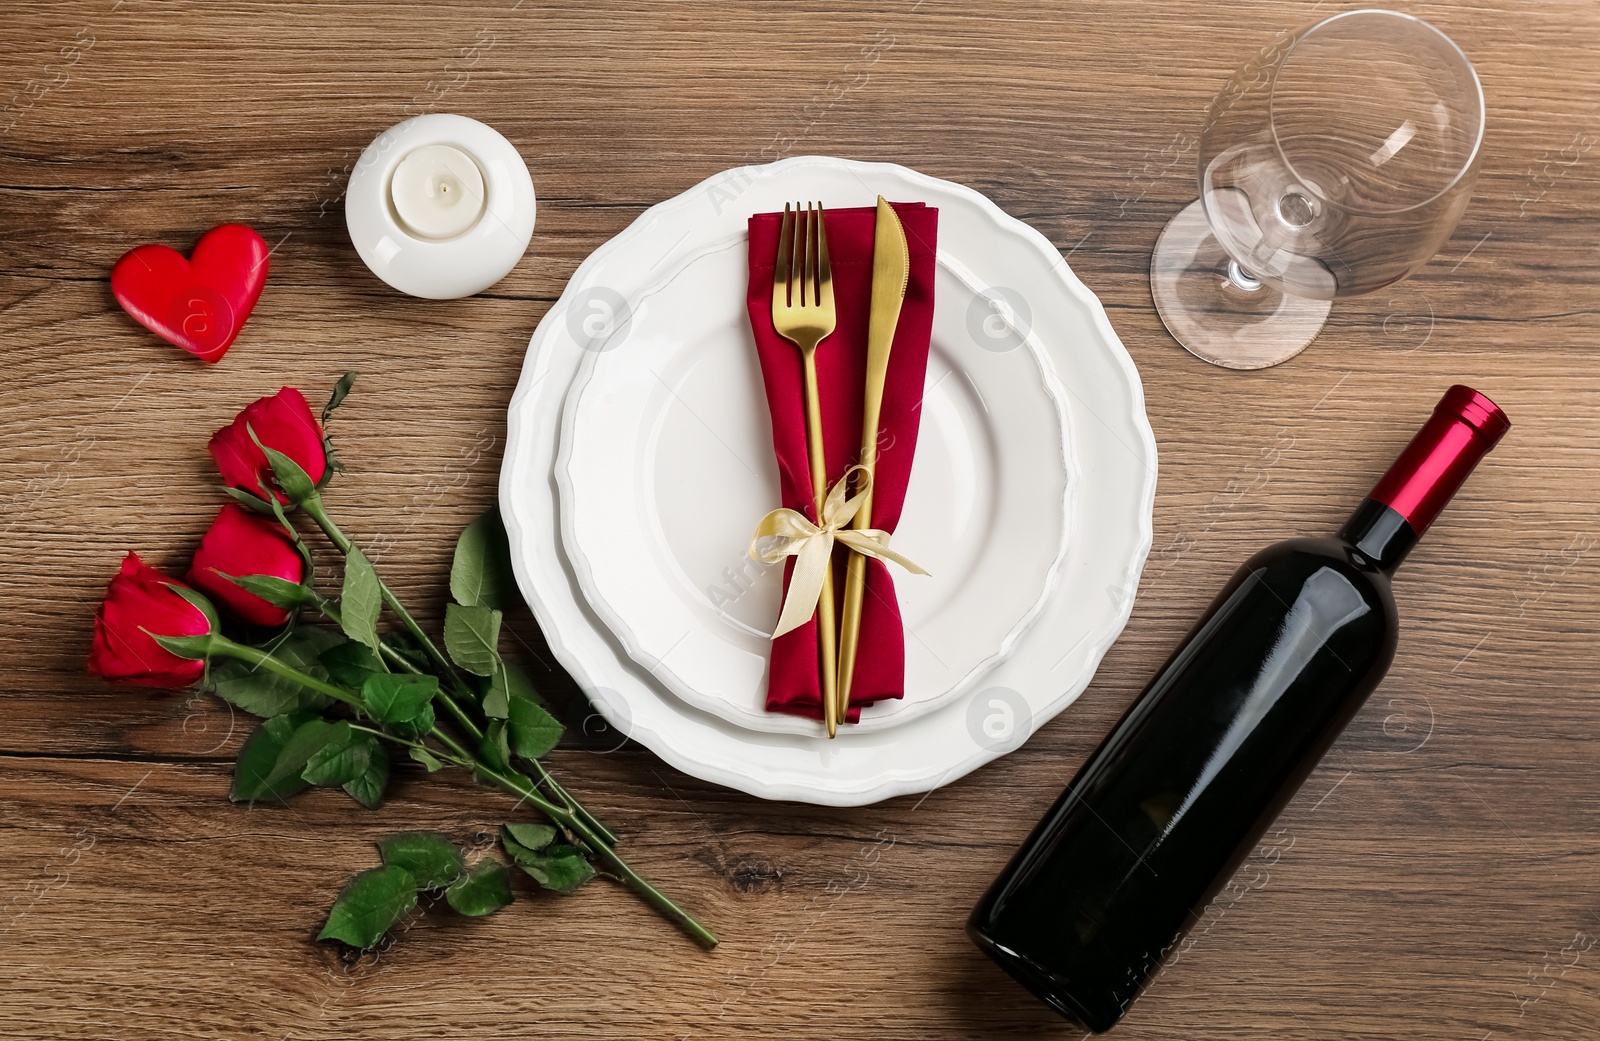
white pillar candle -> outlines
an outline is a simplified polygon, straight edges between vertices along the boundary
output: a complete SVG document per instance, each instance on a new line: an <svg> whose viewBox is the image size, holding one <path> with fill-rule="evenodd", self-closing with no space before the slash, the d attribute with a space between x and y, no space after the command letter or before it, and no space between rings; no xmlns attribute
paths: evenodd
<svg viewBox="0 0 1600 1041"><path fill-rule="evenodd" d="M351 241L367 266L388 284L405 293L431 299L452 299L481 292L511 271L528 247L536 216L535 191L526 165L510 141L483 123L455 114L432 113L407 120L380 134L363 153L348 181L345 199L346 222Z"/></svg>
<svg viewBox="0 0 1600 1041"><path fill-rule="evenodd" d="M412 151L396 167L390 185L391 200L402 225L418 237L436 240L450 239L465 233L481 219L485 209L483 177L475 160L460 149L444 144L430 144Z"/></svg>

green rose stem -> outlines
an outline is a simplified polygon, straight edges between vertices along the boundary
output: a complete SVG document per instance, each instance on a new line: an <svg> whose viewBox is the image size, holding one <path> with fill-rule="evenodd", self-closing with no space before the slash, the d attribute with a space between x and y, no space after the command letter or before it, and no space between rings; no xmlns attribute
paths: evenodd
<svg viewBox="0 0 1600 1041"><path fill-rule="evenodd" d="M603 843L576 814L559 815L547 808L545 812L554 819L566 821L621 878L626 884L708 951L715 948L719 942L716 937L638 874L609 846ZM495 780L508 790L535 802L543 808L549 804L541 799L537 791L527 779L502 774L492 769L480 766L484 774Z"/></svg>
<svg viewBox="0 0 1600 1041"><path fill-rule="evenodd" d="M532 804L548 817L577 835L614 870L623 882L706 949L713 949L719 942L713 934L631 868L596 832L579 814L566 806L550 802L528 779L502 773L487 766L447 733L434 726L428 735L450 750L443 758L461 768L494 781L507 791ZM301 671L258 649L243 645L219 635L208 637L210 653L230 656L254 665L359 710L365 710L361 700L356 695ZM355 725L359 729L400 745L427 750L425 745L377 729Z"/></svg>
<svg viewBox="0 0 1600 1041"><path fill-rule="evenodd" d="M606 846L614 846L619 838L586 808L562 785L550 774L539 760L533 758L532 762L544 785L572 811L583 819L604 841ZM441 689L436 696L475 742L482 742L484 735L483 730L455 699ZM413 674L422 674L422 670L408 658L380 639L379 650L385 659ZM342 625L340 610L337 605L314 590L309 590L313 603L321 613L336 625ZM464 681L453 669L449 678L460 690L464 688ZM391 604L399 603L380 578L379 582ZM340 552L348 552L348 540ZM404 618L410 616L398 611Z"/></svg>

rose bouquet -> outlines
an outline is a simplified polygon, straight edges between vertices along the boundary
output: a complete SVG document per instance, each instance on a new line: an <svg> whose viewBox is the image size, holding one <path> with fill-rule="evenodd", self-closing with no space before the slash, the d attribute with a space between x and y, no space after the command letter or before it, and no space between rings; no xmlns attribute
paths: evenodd
<svg viewBox="0 0 1600 1041"><path fill-rule="evenodd" d="M370 949L428 893L469 917L488 914L513 902L510 868L521 869L544 888L569 893L600 872L620 880L706 948L718 942L712 934L635 872L616 851L617 838L548 772L541 759L561 739L562 727L542 704L527 675L498 652L503 607L513 593L504 530L494 510L469 525L457 542L443 631L438 640L425 631L328 513L321 494L338 467L324 427L353 384L353 372L341 379L318 420L300 391L288 387L253 403L213 436L209 446L232 501L223 506L194 555L185 585L127 555L97 613L88 669L109 680L165 688L202 687L262 721L238 754L230 797L235 801L283 801L311 786L338 787L368 809L382 803L393 756L402 753L428 772L454 767L538 810L543 821L508 821L500 831L504 860L491 855L468 864L462 850L438 833L407 832L379 842L382 866L355 875L337 898L319 937ZM326 537L343 563L337 594L319 592L312 552L290 517L304 516ZM381 625L386 609L399 628L389 632Z"/></svg>

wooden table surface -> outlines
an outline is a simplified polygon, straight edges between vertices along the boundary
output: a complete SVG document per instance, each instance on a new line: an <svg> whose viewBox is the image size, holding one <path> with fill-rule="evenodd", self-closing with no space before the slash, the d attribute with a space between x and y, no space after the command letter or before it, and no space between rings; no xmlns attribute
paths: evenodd
<svg viewBox="0 0 1600 1041"><path fill-rule="evenodd" d="M1594 1037L1600 1017L1600 706L1596 706L1600 277L1595 257L1600 13L1591 0L1407 4L1454 36L1478 64L1491 124L1475 197L1455 235L1421 274L1384 292L1340 302L1312 348L1280 368L1242 374L1205 366L1168 338L1150 303L1146 262L1162 223L1193 196L1196 135L1208 99L1230 72L1280 31L1336 10L1328 3L684 3L227 4L11 0L0 23L0 350L0 609L0 1035L21 1038L1077 1038L979 955L960 929L969 906L1238 561L1267 541L1333 529L1451 381L1471 382L1503 404L1516 425L1405 566L1397 590L1405 626L1393 672L1116 1034L1133 1039L1513 1041ZM389 952L351 964L311 938L345 877L374 862L373 837L414 825L468 837L504 817L497 795L404 772L384 809L369 813L327 791L248 811L225 799L232 757L250 724L209 698L109 687L84 674L94 604L126 549L180 571L218 501L204 440L241 405L286 383L320 393L346 368L363 373L336 429L349 472L336 485L334 508L406 596L436 618L455 532L494 499L507 404L531 332L582 259L651 205L733 165L807 152L897 162L975 187L1052 239L1103 303L1141 372L1161 457L1154 546L1131 621L1084 696L1014 753L934 793L846 811L761 801L680 775L643 750L554 752L555 767L621 830L637 864L726 938L704 955L619 888L599 883L568 899L534 897L483 923L420 919ZM508 279L473 299L434 303L397 295L364 269L345 234L341 194L350 163L385 126L430 110L467 113L499 128L526 156L541 197L533 246ZM273 245L270 283L244 334L220 366L205 368L137 328L114 304L106 277L121 252L144 241L188 249L201 230L246 221ZM525 613L510 622L553 701L574 696Z"/></svg>

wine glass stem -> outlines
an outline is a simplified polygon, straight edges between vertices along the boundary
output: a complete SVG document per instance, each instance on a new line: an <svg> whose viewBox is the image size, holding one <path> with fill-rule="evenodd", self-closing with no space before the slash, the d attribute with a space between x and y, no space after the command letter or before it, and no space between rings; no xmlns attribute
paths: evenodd
<svg viewBox="0 0 1600 1041"><path fill-rule="evenodd" d="M1254 292L1259 290L1263 287L1263 283L1239 265L1236 260L1230 259L1227 268L1227 280L1232 287L1245 292Z"/></svg>

